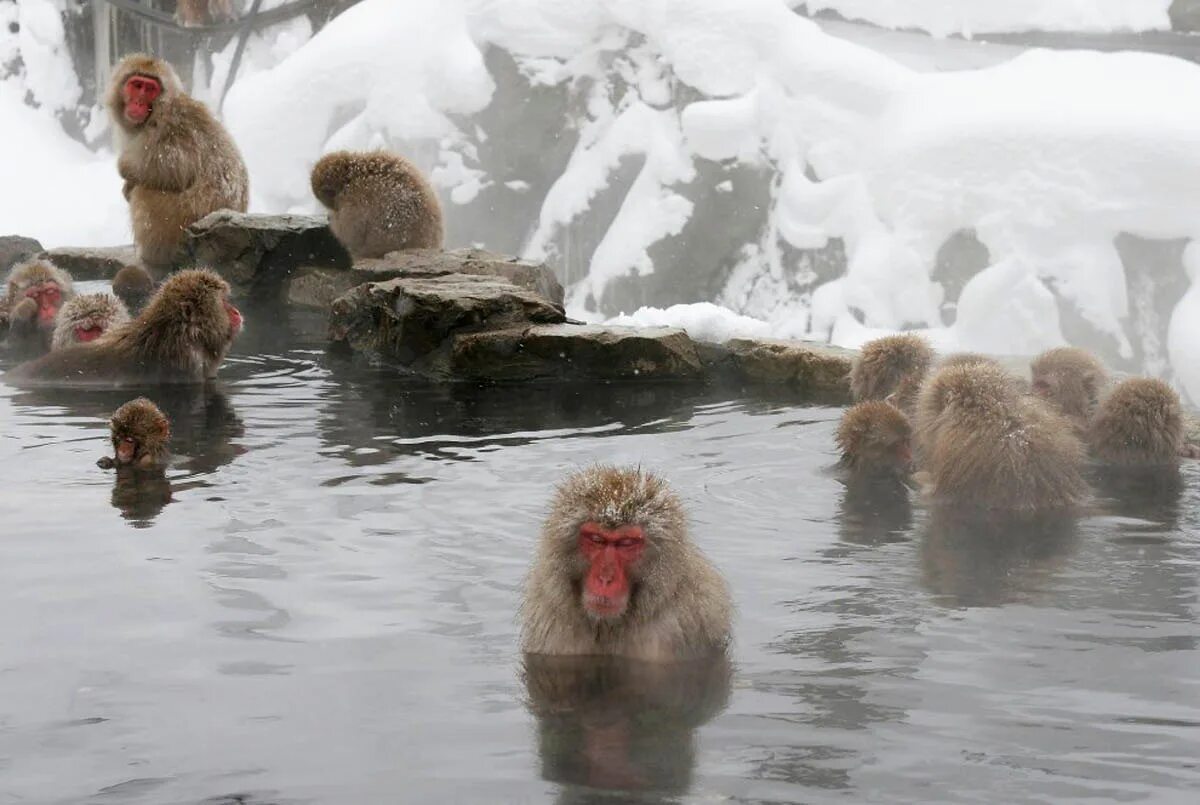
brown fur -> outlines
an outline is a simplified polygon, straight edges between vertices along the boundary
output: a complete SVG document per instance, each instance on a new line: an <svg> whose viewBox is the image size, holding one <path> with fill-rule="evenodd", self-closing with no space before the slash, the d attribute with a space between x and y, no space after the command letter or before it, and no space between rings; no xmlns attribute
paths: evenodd
<svg viewBox="0 0 1200 805"><path fill-rule="evenodd" d="M146 270L138 266L125 266L117 272L112 281L112 291L126 306L128 310L134 313L140 312L153 293L155 286L154 280Z"/></svg>
<svg viewBox="0 0 1200 805"><path fill-rule="evenodd" d="M1000 363L993 358L979 353L967 352L957 352L945 356L938 361L937 366L941 368L966 364L981 363L985 363L1000 367Z"/></svg>
<svg viewBox="0 0 1200 805"><path fill-rule="evenodd" d="M1043 401L1023 393L1008 373L992 365L976 363L940 369L925 385L919 403L918 429L922 440L922 470L928 494L934 501L979 508L1029 512L1066 508L1080 503L1088 491L1080 473L1084 447L1064 418Z"/></svg>
<svg viewBox="0 0 1200 805"><path fill-rule="evenodd" d="M1098 403L1101 392L1107 382L1107 373L1100 361L1086 351L1075 347L1060 347L1044 352L1035 358L1031 365L1031 374L1034 392L1054 405L1070 419L1077 432L1082 436L1086 433L1088 422Z"/></svg>
<svg viewBox="0 0 1200 805"><path fill-rule="evenodd" d="M143 396L123 404L115 411L110 421L111 439L115 456L107 462L102 462L100 466L112 466L118 464L127 464L141 468L160 466L167 460L170 435L170 421L153 402ZM125 439L132 440L135 446L132 461L123 462L118 459L118 445Z"/></svg>
<svg viewBox="0 0 1200 805"><path fill-rule="evenodd" d="M64 304L74 297L73 281L69 273L45 259L34 259L20 263L12 268L6 280L5 310L9 328L9 346L20 354L28 356L41 354L50 349L54 326L39 325L37 318L38 309L35 301L25 296L25 292L34 286L46 283L57 283Z"/></svg>
<svg viewBox="0 0 1200 805"><path fill-rule="evenodd" d="M226 130L203 104L186 95L174 70L164 61L141 53L125 57L115 68L107 99L108 110L118 133L119 147L118 171L125 182L125 194L129 202L134 236L142 261L152 268L169 269L180 259L186 228L209 213L225 208L245 212L248 199L248 176L242 157ZM127 79L135 74L157 78L164 87L145 122L136 126L125 119L122 88Z"/></svg>
<svg viewBox="0 0 1200 805"><path fill-rule="evenodd" d="M443 222L441 206L431 185L413 164L400 156L381 151L369 152L342 151L326 155L314 166L311 176L312 190L319 201L330 210L330 229L353 257L379 257L396 250L422 248L440 249L443 244Z"/></svg>
<svg viewBox="0 0 1200 805"><path fill-rule="evenodd" d="M836 434L836 442L842 454L841 466L853 475L906 475L911 458L912 429L908 419L901 411L887 402L872 400L856 404L844 413Z"/></svg>
<svg viewBox="0 0 1200 805"><path fill-rule="evenodd" d="M909 410L915 400L918 389L933 360L933 350L923 337L912 334L900 334L875 339L864 345L859 355L853 363L850 375L850 383L853 400L858 401L891 399L901 410Z"/></svg>
<svg viewBox="0 0 1200 805"><path fill-rule="evenodd" d="M178 0L175 13L176 19L182 26L191 27L208 25L219 22L231 21L235 19L231 0Z"/></svg>
<svg viewBox="0 0 1200 805"><path fill-rule="evenodd" d="M100 328L103 333L130 320L129 313L122 301L106 293L94 293L76 296L63 305L59 312L52 340L52 349L61 349L77 343L76 328Z"/></svg>
<svg viewBox="0 0 1200 805"><path fill-rule="evenodd" d="M542 532L534 564L526 583L522 612L522 650L532 654L621 655L652 661L671 661L706 655L724 648L730 637L732 605L725 580L689 538L683 504L660 477L640 469L598 466L570 475L558 488ZM632 587L629 609L617 621L595 621L583 607L581 587L588 564L579 551L579 528L590 520L608 527L639 524L645 533L646 551L631 569Z"/></svg>
<svg viewBox="0 0 1200 805"><path fill-rule="evenodd" d="M1090 423L1088 441L1093 457L1105 464L1120 466L1170 466L1178 464L1181 448L1184 443L1183 416L1179 395L1169 386L1160 380L1148 378L1132 378L1119 383L1103 400Z"/></svg>
<svg viewBox="0 0 1200 805"><path fill-rule="evenodd" d="M132 382L199 382L214 377L235 334L226 306L230 287L218 274L206 269L180 271L168 279L137 318L92 342L70 346L18 367L8 373L9 380L64 381L104 384L118 384Z"/></svg>

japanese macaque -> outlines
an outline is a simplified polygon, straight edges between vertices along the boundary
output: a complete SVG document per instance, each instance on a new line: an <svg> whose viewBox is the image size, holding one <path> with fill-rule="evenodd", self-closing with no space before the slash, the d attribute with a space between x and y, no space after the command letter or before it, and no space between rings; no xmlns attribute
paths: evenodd
<svg viewBox="0 0 1200 805"><path fill-rule="evenodd" d="M194 27L208 25L215 23L233 21L235 17L232 6L232 0L178 0L175 14L177 22L186 27Z"/></svg>
<svg viewBox="0 0 1200 805"><path fill-rule="evenodd" d="M1084 454L1083 445L1065 418L1042 400L1023 392L1016 379L999 367L984 363L969 363L938 370L923 387L918 404L917 430L921 448L922 476L926 494L935 502L976 508L1024 512L1046 511L1071 507L1081 502L1088 491L1080 472Z"/></svg>
<svg viewBox="0 0 1200 805"><path fill-rule="evenodd" d="M67 347L15 368L5 376L11 380L78 382L108 385L143 382L180 383L201 382L214 377L230 345L243 326L243 316L229 300L229 285L216 273L207 269L192 269L179 272L167 279L139 317L91 342Z"/></svg>
<svg viewBox="0 0 1200 805"><path fill-rule="evenodd" d="M439 201L431 185L414 165L402 157L382 151L366 152L341 151L329 154L320 159L312 170L311 183L314 196L329 209L330 230L353 257L375 258L397 250L423 248L440 249L443 244L443 219Z"/></svg>
<svg viewBox="0 0 1200 805"><path fill-rule="evenodd" d="M522 649L529 654L619 655L650 661L673 661L705 656L723 650L730 638L732 608L728 588L718 571L690 540L683 504L660 477L637 468L598 466L572 474L559 486L543 528L533 568L527 578L522 609Z"/></svg>
<svg viewBox="0 0 1200 805"><path fill-rule="evenodd" d="M979 353L967 352L957 352L942 357L937 363L938 368L943 368L965 364L980 363L987 363L997 366L1001 365L995 359Z"/></svg>
<svg viewBox="0 0 1200 805"><path fill-rule="evenodd" d="M855 404L844 413L836 434L836 442L841 452L840 466L852 476L905 478L912 462L912 429L908 418L892 404L877 399Z"/></svg>
<svg viewBox="0 0 1200 805"><path fill-rule="evenodd" d="M245 212L247 205L249 176L234 141L204 105L188 96L170 64L142 53L125 57L115 68L106 103L116 129L119 149L118 170L125 182L124 193L129 203L134 237L142 262L152 269L168 270L181 258L187 228L205 215L224 208Z"/></svg>
<svg viewBox="0 0 1200 805"><path fill-rule="evenodd" d="M537 751L543 779L567 786L584 786L589 790L651 791L657 794L687 795L691 786L696 758L695 731L727 707L731 687L732 667L724 653L700 662L666 664L633 662L617 657L526 655L522 670L528 706L537 724Z"/></svg>
<svg viewBox="0 0 1200 805"><path fill-rule="evenodd" d="M1105 465L1125 467L1168 467L1177 465L1184 442L1183 414L1179 396L1170 386L1160 380L1148 378L1134 378L1120 382L1104 398L1091 419L1088 432L1088 442L1093 458Z"/></svg>
<svg viewBox="0 0 1200 805"><path fill-rule="evenodd" d="M117 326L127 323L130 318L128 311L123 303L115 297L106 293L94 293L76 296L65 303L60 310L52 339L52 349L60 349L74 344L90 342Z"/></svg>
<svg viewBox="0 0 1200 805"><path fill-rule="evenodd" d="M72 279L68 273L46 260L35 259L17 265L10 272L7 281L6 303L9 323L9 347L26 356L41 354L49 349L60 307L74 296Z"/></svg>
<svg viewBox="0 0 1200 805"><path fill-rule="evenodd" d="M153 402L143 396L123 404L115 411L110 421L111 439L115 456L102 458L96 463L101 467L127 466L145 469L162 466L166 461L170 436L170 421Z"/></svg>
<svg viewBox="0 0 1200 805"><path fill-rule="evenodd" d="M1031 365L1032 388L1034 393L1053 404L1068 418L1081 437L1086 434L1089 420L1097 405L1102 391L1107 382L1107 372L1099 360L1084 350L1073 347L1059 347L1044 352L1035 358Z"/></svg>
<svg viewBox="0 0 1200 805"><path fill-rule="evenodd" d="M125 266L117 272L112 281L112 291L125 305L128 310L135 314L140 312L154 292L155 284L153 279L146 270L138 266Z"/></svg>
<svg viewBox="0 0 1200 805"><path fill-rule="evenodd" d="M876 339L866 343L853 363L850 375L851 394L855 402L889 399L902 410L910 410L916 398L920 385L933 361L934 351L923 337L912 334L899 334Z"/></svg>

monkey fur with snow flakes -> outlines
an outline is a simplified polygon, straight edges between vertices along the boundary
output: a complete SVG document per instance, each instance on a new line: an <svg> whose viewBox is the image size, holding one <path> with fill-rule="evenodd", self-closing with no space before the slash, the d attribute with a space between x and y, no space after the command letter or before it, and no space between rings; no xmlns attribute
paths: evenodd
<svg viewBox="0 0 1200 805"><path fill-rule="evenodd" d="M526 581L522 610L522 651L532 654L585 655L615 655L665 662L705 656L724 649L730 637L732 604L725 580L689 538L683 504L660 477L637 468L598 466L572 474L558 487L542 531L533 567Z"/></svg>
<svg viewBox="0 0 1200 805"><path fill-rule="evenodd" d="M441 206L431 185L414 165L402 157L382 151L368 152L340 151L323 156L313 168L310 181L314 195L329 211L330 229L353 257L375 258L392 251L421 248L440 249L443 244L443 222Z"/></svg>
<svg viewBox="0 0 1200 805"><path fill-rule="evenodd" d="M127 323L130 318L126 306L117 298L104 292L76 296L63 305L59 312L52 340L52 349L60 349L70 345L92 341L115 327Z"/></svg>
<svg viewBox="0 0 1200 805"><path fill-rule="evenodd" d="M248 175L239 151L226 130L203 105L186 94L173 68L166 61L143 54L128 55L115 67L106 103L115 127L119 151L118 170L125 182L123 191L129 203L134 239L143 263L155 270L169 270L180 260L187 227L212 212L226 208L244 213L248 198Z"/></svg>

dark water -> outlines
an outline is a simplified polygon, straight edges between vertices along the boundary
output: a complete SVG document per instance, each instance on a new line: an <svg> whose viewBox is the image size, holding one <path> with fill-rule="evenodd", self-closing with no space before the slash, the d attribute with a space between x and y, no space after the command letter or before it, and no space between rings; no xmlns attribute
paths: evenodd
<svg viewBox="0 0 1200 805"><path fill-rule="evenodd" d="M252 329L209 392L155 394L174 419L176 456L166 476L125 484L93 464L105 452L104 417L132 392L20 391L0 384L0 459L5 467L0 572L0 803L753 802L1055 802L1072 799L1190 803L1200 792L1200 662L1196 580L1200 565L1200 467L1186 467L1181 485L1121 488L1081 520L986 529L945 520L887 494L849 491L826 473L837 410L784 398L728 401L699 389L671 387L436 389L390 380L324 355L315 343L283 329L264 338ZM641 463L663 470L692 506L697 539L729 577L740 609L732 663L674 670L617 663L540 663L523 670L516 650L518 594L549 488L564 471L597 460Z"/></svg>

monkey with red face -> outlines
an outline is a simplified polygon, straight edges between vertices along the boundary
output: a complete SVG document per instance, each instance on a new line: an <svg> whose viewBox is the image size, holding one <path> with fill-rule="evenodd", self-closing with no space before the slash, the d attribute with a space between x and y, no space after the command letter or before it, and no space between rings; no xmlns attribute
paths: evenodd
<svg viewBox="0 0 1200 805"><path fill-rule="evenodd" d="M15 266L10 273L7 282L6 308L9 322L9 348L21 355L26 356L41 354L49 349L60 308L75 295L70 275L47 260L36 259Z"/></svg>
<svg viewBox="0 0 1200 805"><path fill-rule="evenodd" d="M139 397L124 404L115 411L110 421L111 439L114 451L114 457L103 457L97 463L102 469L123 466L145 469L163 466L167 458L167 446L170 436L170 424L168 419L154 403L145 397Z"/></svg>
<svg viewBox="0 0 1200 805"><path fill-rule="evenodd" d="M129 203L134 236L142 262L154 270L168 270L181 259L187 227L219 208L245 212L248 198L248 178L245 165L231 137L204 105L188 96L173 68L167 62L141 53L125 57L115 68L106 103L115 125L119 147L118 170L125 182L124 193Z"/></svg>
<svg viewBox="0 0 1200 805"><path fill-rule="evenodd" d="M94 293L76 296L63 305L59 313L52 340L52 349L60 349L73 344L84 343L95 340L110 330L129 321L129 314L123 303L115 297L104 293Z"/></svg>
<svg viewBox="0 0 1200 805"><path fill-rule="evenodd" d="M617 655L652 661L673 661L700 657L721 651L729 641L732 608L728 588L720 574L689 538L683 504L660 477L638 469L599 466L573 474L558 489L542 531L535 562L524 588L522 650L529 654Z"/></svg>

